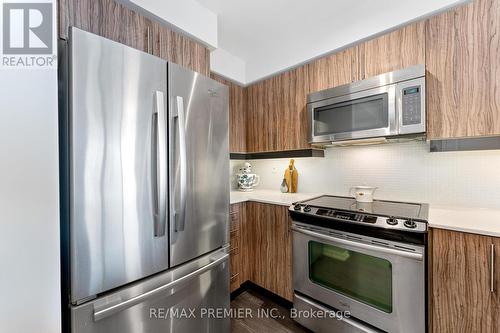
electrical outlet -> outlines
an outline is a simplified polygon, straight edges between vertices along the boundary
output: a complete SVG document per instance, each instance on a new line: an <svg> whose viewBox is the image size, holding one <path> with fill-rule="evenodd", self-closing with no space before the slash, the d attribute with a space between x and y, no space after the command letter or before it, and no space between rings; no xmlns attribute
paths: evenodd
<svg viewBox="0 0 500 333"><path fill-rule="evenodd" d="M276 174L277 173L277 169L278 168L274 167L272 169L272 174Z"/></svg>

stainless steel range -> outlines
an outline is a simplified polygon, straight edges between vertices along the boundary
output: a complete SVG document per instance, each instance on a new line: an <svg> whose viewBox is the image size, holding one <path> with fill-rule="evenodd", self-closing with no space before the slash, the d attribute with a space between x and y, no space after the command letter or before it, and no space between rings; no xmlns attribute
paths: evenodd
<svg viewBox="0 0 500 333"><path fill-rule="evenodd" d="M316 332L378 332L419 333L426 332L426 256L428 205L424 204L386 201L375 201L371 203L357 203L353 198L333 196L322 196L295 204L288 208L293 221L293 262L294 308L300 311L343 311L350 316L320 319L303 316L295 318L297 322Z"/></svg>

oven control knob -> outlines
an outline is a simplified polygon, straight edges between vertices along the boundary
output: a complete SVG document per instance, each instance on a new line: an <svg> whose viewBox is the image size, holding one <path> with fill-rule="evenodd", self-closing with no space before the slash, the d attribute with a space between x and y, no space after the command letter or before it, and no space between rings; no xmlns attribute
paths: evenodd
<svg viewBox="0 0 500 333"><path fill-rule="evenodd" d="M389 217L386 221L387 224L392 225L396 225L398 224L398 220L394 217Z"/></svg>
<svg viewBox="0 0 500 333"><path fill-rule="evenodd" d="M295 204L294 206L294 210L299 211L297 210L301 210L301 205L299 204Z"/></svg>
<svg viewBox="0 0 500 333"><path fill-rule="evenodd" d="M404 222L404 226L408 228L413 229L417 227L417 224L412 220L407 220Z"/></svg>
<svg viewBox="0 0 500 333"><path fill-rule="evenodd" d="M310 212L311 211L311 207L309 205L305 205L303 209L304 212Z"/></svg>

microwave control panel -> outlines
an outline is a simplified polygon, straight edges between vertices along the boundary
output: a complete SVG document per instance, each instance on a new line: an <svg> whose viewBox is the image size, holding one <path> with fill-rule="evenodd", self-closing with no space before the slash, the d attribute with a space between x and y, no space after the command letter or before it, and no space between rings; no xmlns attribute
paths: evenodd
<svg viewBox="0 0 500 333"><path fill-rule="evenodd" d="M421 86L415 86L402 89L402 123L404 126L409 125L419 124L422 122L421 115Z"/></svg>

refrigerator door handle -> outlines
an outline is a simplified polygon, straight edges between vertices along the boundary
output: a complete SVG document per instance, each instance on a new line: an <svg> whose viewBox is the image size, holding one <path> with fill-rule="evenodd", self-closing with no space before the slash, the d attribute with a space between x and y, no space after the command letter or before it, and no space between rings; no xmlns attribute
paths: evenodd
<svg viewBox="0 0 500 333"><path fill-rule="evenodd" d="M165 236L166 216L166 174L167 170L166 149L165 116L164 93L161 91L155 91L155 111L153 115L154 129L152 134L153 138L152 153L154 157L154 162L152 163L153 173L153 177L152 178L155 183L153 187L154 221L154 237L161 237Z"/></svg>
<svg viewBox="0 0 500 333"><path fill-rule="evenodd" d="M184 231L185 223L185 218L187 190L187 161L186 140L185 125L184 102L183 97L179 96L175 96L176 112L173 116L174 119L177 118L178 133L179 139L179 154L178 169L180 181L179 182L179 203L180 207L174 207L175 232Z"/></svg>
<svg viewBox="0 0 500 333"><path fill-rule="evenodd" d="M230 254L226 253L224 255L208 264L178 279L150 291L106 308L98 311L94 308L94 321L96 322L133 306L139 304L157 296L194 278L212 269L228 259Z"/></svg>

